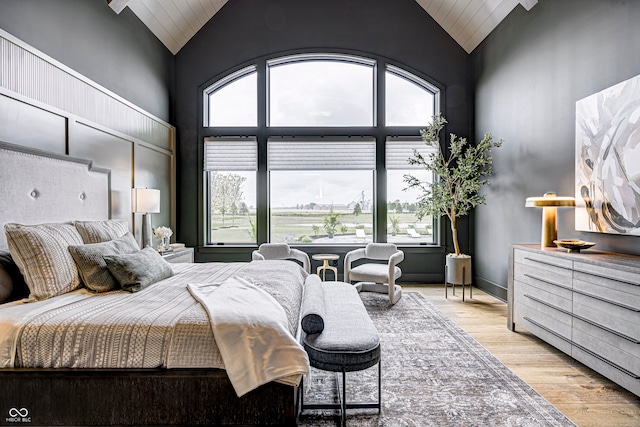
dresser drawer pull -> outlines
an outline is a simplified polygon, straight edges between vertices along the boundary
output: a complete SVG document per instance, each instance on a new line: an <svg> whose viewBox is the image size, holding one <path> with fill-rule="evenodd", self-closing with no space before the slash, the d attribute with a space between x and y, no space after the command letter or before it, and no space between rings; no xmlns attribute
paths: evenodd
<svg viewBox="0 0 640 427"><path fill-rule="evenodd" d="M600 355L596 354L596 353L576 343L572 343L573 346L581 350L605 363L622 372L628 376L634 379L640 379L640 376L622 367Z"/></svg>
<svg viewBox="0 0 640 427"><path fill-rule="evenodd" d="M567 338L539 323L526 316L525 315L524 319L536 326L557 337L568 343L572 344L571 340Z"/></svg>
<svg viewBox="0 0 640 427"><path fill-rule="evenodd" d="M558 307L552 304L538 298L530 295L528 294L524 294L525 297L544 305L556 310L562 313L567 315L572 316L571 312L564 309Z"/></svg>
<svg viewBox="0 0 640 427"><path fill-rule="evenodd" d="M604 298L584 291L578 290L574 288L573 290L574 292L600 301L605 302L609 304L635 312L640 312L640 307L634 307L621 303Z"/></svg>
<svg viewBox="0 0 640 427"><path fill-rule="evenodd" d="M611 329L598 323L591 320L585 318L579 315L574 314L573 317L591 325L612 334L631 342L635 344L640 344L640 340L626 335L619 332Z"/></svg>
<svg viewBox="0 0 640 427"><path fill-rule="evenodd" d="M542 278L526 273L522 274L526 277L543 282L549 284L556 286L563 289L569 290L573 290L572 288L565 285L559 284L554 282L547 279Z"/></svg>
<svg viewBox="0 0 640 427"><path fill-rule="evenodd" d="M565 267L551 262L545 261L538 259L525 256L525 257L522 258L525 260L535 262L551 266L559 268L568 269Z"/></svg>

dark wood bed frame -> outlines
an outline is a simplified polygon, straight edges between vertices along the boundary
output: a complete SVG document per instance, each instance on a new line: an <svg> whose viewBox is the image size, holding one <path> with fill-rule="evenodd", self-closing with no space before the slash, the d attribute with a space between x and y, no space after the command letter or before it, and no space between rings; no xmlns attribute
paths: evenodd
<svg viewBox="0 0 640 427"><path fill-rule="evenodd" d="M216 369L56 369L10 368L0 370L0 425L60 426L141 425L296 425L298 388L277 383L268 383L238 399L224 370ZM92 167L91 161L54 154L0 142L0 156L9 155L0 169L0 197L5 206L6 217L0 218L0 231L8 221L28 223L56 222L74 219L105 219L109 217L110 198L109 171ZM83 174L96 175L96 182L74 177L61 182L67 182L72 191L62 191L49 181L52 174L60 177L55 168L61 160L66 165L75 164ZM101 200L95 217L84 218L72 209L78 194L83 194L82 214L87 214L86 201ZM16 168L27 168L33 171L34 182L15 182L16 172L5 166L16 161L16 153L22 158ZM27 213L17 202L16 212L8 212L6 208L34 190L38 189L38 197L28 201L31 206ZM57 206L66 206L64 212L51 212L46 202L56 198ZM67 206L58 199L68 193L72 197ZM61 174L69 172L66 166Z"/></svg>
<svg viewBox="0 0 640 427"><path fill-rule="evenodd" d="M297 388L276 383L269 383L243 396L238 398L224 370L212 369L42 369L17 368L0 370L0 425L36 425L51 426L58 425L81 426L126 425L296 425L297 403ZM12 421L9 412L11 408L28 411L27 420Z"/></svg>

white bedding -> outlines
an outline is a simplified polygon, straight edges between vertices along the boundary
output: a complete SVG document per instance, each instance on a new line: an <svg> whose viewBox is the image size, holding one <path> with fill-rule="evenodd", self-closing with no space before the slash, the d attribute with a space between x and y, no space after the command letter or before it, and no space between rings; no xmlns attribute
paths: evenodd
<svg viewBox="0 0 640 427"><path fill-rule="evenodd" d="M271 296L282 308L286 318L288 331L292 337L296 336L302 289L306 272L290 261L262 261L247 263L172 264L175 275L136 293L121 291L94 294L82 289L39 302L23 303L17 302L0 305L0 367L87 368L224 368L224 363L214 337L206 311L190 293L187 288L188 283L219 284L233 276L242 277ZM281 382L290 383L300 378L285 378Z"/></svg>
<svg viewBox="0 0 640 427"><path fill-rule="evenodd" d="M306 351L288 330L286 313L280 304L268 293L240 277L233 276L218 286L198 284L189 284L188 288L192 294L205 308L210 317L212 329L229 378L236 392L239 397L270 381L279 380L290 385L298 385L299 376L309 372L309 362Z"/></svg>

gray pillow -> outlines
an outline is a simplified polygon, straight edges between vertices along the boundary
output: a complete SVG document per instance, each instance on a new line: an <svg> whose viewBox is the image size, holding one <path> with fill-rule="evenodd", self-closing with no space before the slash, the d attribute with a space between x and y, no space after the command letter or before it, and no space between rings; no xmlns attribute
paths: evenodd
<svg viewBox="0 0 640 427"><path fill-rule="evenodd" d="M325 304L324 306L324 291L322 282L319 276L315 275L309 275L305 281L304 286L304 290L301 311L301 325L303 330L308 334L312 334L321 333L324 328Z"/></svg>
<svg viewBox="0 0 640 427"><path fill-rule="evenodd" d="M116 239L100 243L69 246L69 250L78 268L82 280L86 287L95 292L105 292L120 289L120 284L110 272L102 256L106 255L130 254L140 250L139 246L131 233L127 232L124 236Z"/></svg>
<svg viewBox="0 0 640 427"><path fill-rule="evenodd" d="M111 220L89 221L75 221L74 225L78 232L81 236L84 243L87 244L99 243L109 241L124 236L129 230L128 222L124 220L112 219Z"/></svg>
<svg viewBox="0 0 640 427"><path fill-rule="evenodd" d="M173 271L170 266L155 249L147 247L133 254L113 255L106 255L103 257L109 270L118 281L123 289L133 292L139 291L159 281L172 276Z"/></svg>

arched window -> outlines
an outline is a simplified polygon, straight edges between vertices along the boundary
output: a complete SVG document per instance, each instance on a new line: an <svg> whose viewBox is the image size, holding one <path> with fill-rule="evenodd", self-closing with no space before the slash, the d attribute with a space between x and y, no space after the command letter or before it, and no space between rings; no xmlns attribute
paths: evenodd
<svg viewBox="0 0 640 427"><path fill-rule="evenodd" d="M414 148L422 149L419 132L439 109L439 89L425 80L397 66L378 60L352 55L323 53L294 55L264 60L217 80L204 89L205 152L210 156L229 156L225 172L210 166L205 167L207 233L206 244L261 243L265 241L315 245L362 244L373 241L387 241L404 245L436 243L433 218L416 219L416 195L405 191L404 174L427 174L422 171L409 169L408 160ZM238 165L247 165L237 147L241 145L255 147L256 165L234 168L234 155ZM230 180L240 185L227 190L226 201L222 200L220 183ZM375 157L384 152L384 159Z"/></svg>
<svg viewBox="0 0 640 427"><path fill-rule="evenodd" d="M250 66L232 74L220 80L205 90L205 125L213 127L248 126L248 127L257 126L258 103L257 98L257 72L255 66Z"/></svg>
<svg viewBox="0 0 640 427"><path fill-rule="evenodd" d="M268 115L269 119L269 126L351 126L374 126L374 100L375 62L367 59L343 55L298 55L296 56L276 59L267 62L268 71L269 103Z"/></svg>

